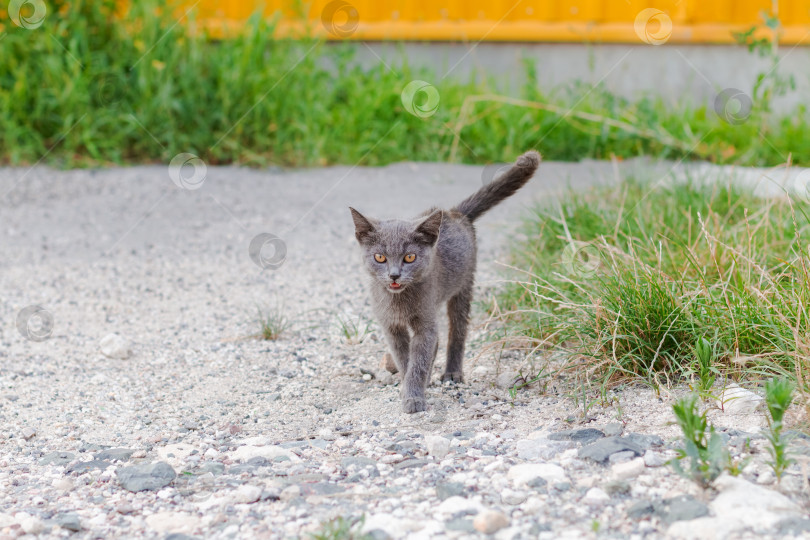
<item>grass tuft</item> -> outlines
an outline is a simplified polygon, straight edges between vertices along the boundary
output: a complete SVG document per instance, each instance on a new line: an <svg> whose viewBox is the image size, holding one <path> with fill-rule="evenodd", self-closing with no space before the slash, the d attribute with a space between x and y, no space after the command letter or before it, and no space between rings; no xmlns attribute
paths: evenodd
<svg viewBox="0 0 810 540"><path fill-rule="evenodd" d="M683 448L676 449L677 455L670 463L679 474L694 481L704 488L708 487L723 471L738 472L732 463L730 455L723 442L722 438L708 422L706 416L706 411L699 413L697 396L691 395L680 399L673 406L673 412L684 437Z"/></svg>
<svg viewBox="0 0 810 540"><path fill-rule="evenodd" d="M568 365L561 368L580 380L597 381L604 386L639 377L655 386L697 374L700 389L709 391L716 376L738 377L744 375L795 377L803 372L810 347L810 325L807 308L810 297L807 262L810 224L804 205L788 198L762 199L734 186L692 181L660 186L628 179L617 186L596 188L586 194L571 192L563 197L557 209L537 208L524 226L525 240L514 245L513 266L525 270L526 278L507 287L497 300L513 337L538 347L560 348L574 354ZM734 362L746 356L747 367Z"/></svg>
<svg viewBox="0 0 810 540"><path fill-rule="evenodd" d="M283 306L278 306L264 311L258 308L258 322L260 326L259 338L271 341L279 339L284 332L288 330L291 324L284 311Z"/></svg>
<svg viewBox="0 0 810 540"><path fill-rule="evenodd" d="M337 319L340 332L347 344L354 345L362 343L371 334L372 323L361 316L353 317L349 315L338 314Z"/></svg>
<svg viewBox="0 0 810 540"><path fill-rule="evenodd" d="M328 521L322 523L318 531L309 535L311 540L371 540L373 536L366 534L362 534L360 531L364 522L364 518L356 519L347 519L343 517L339 517L332 520Z"/></svg>
<svg viewBox="0 0 810 540"><path fill-rule="evenodd" d="M770 444L769 451L771 459L768 463L774 471L777 480L781 480L783 473L795 460L789 457L787 449L789 443L782 434L784 416L793 399L794 384L786 379L772 379L765 384L765 398L769 414L768 421L768 431L764 434Z"/></svg>

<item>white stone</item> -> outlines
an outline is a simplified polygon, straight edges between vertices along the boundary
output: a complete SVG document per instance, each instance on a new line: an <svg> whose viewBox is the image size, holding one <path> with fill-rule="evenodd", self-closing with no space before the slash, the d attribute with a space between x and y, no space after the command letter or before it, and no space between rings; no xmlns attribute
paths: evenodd
<svg viewBox="0 0 810 540"><path fill-rule="evenodd" d="M231 501L237 504L249 504L258 501L262 492L262 488L253 485L243 484L231 493Z"/></svg>
<svg viewBox="0 0 810 540"><path fill-rule="evenodd" d="M776 479L774 473L771 471L765 471L757 476L757 483L761 485L769 485L774 483Z"/></svg>
<svg viewBox="0 0 810 540"><path fill-rule="evenodd" d="M23 512L20 512L15 515L16 520L19 524L21 528L25 533L35 535L39 534L44 531L45 525L41 519Z"/></svg>
<svg viewBox="0 0 810 540"><path fill-rule="evenodd" d="M716 517L738 522L755 529L768 529L783 519L802 516L801 508L784 495L780 493L757 485L740 478L724 474L714 482L715 487L721 493L709 504Z"/></svg>
<svg viewBox="0 0 810 540"><path fill-rule="evenodd" d="M455 514L461 512L472 512L476 513L483 509L479 502L459 496L451 496L440 503L436 509L439 512L445 514Z"/></svg>
<svg viewBox="0 0 810 540"><path fill-rule="evenodd" d="M283 456L288 457L293 462L301 461L292 451L276 446L242 446L230 453L231 460L240 460L244 462L255 457L263 457L269 460Z"/></svg>
<svg viewBox="0 0 810 540"><path fill-rule="evenodd" d="M396 517L392 514L388 513L380 513L369 516L365 521L361 533L368 533L374 530L380 530L392 537L397 538L402 537L406 534L419 529L419 525L416 521Z"/></svg>
<svg viewBox="0 0 810 540"><path fill-rule="evenodd" d="M532 433L527 439L518 440L516 446L519 458L527 460L547 460L551 459L559 453L577 446L573 441L552 441L541 435L532 437Z"/></svg>
<svg viewBox="0 0 810 540"><path fill-rule="evenodd" d="M528 495L523 492L515 491L507 488L502 490L501 495L501 499L504 504L513 505L518 505L522 503L526 500Z"/></svg>
<svg viewBox="0 0 810 540"><path fill-rule="evenodd" d="M156 513L146 517L146 522L149 527L156 531L166 533L176 533L189 534L193 533L200 523L200 521L197 517L185 513L164 511Z"/></svg>
<svg viewBox="0 0 810 540"><path fill-rule="evenodd" d="M526 463L512 466L507 473L507 478L512 481L515 487L523 486L537 478L543 478L548 483L563 482L567 481L564 469L556 465L547 463Z"/></svg>
<svg viewBox="0 0 810 540"><path fill-rule="evenodd" d="M52 482L52 486L56 489L64 491L68 491L74 488L73 481L66 477L56 479Z"/></svg>
<svg viewBox="0 0 810 540"><path fill-rule="evenodd" d="M732 520L714 517L703 517L697 519L685 521L675 521L667 530L667 537L680 540L720 540L728 538L737 531L745 527L740 523Z"/></svg>
<svg viewBox="0 0 810 540"><path fill-rule="evenodd" d="M517 380L520 378L520 374L517 372L508 371L500 374L496 380L496 387L504 389L512 388Z"/></svg>
<svg viewBox="0 0 810 540"><path fill-rule="evenodd" d="M665 464L665 460L661 456L652 450L648 449L644 455L644 462L645 466L650 467L659 467Z"/></svg>
<svg viewBox="0 0 810 540"><path fill-rule="evenodd" d="M642 474L645 470L645 462L643 458L636 458L629 461L613 465L611 470L614 478L618 480L624 480L634 478Z"/></svg>
<svg viewBox="0 0 810 540"><path fill-rule="evenodd" d="M252 436L254 437L249 437L236 441L235 440L233 444L237 446L266 446L273 445L273 441L270 437L262 436ZM207 444L216 444L216 441L211 441Z"/></svg>
<svg viewBox="0 0 810 540"><path fill-rule="evenodd" d="M582 500L582 502L586 504L595 506L604 504L610 500L610 498L607 493L602 490L603 489L597 487L593 487L588 490Z"/></svg>
<svg viewBox="0 0 810 540"><path fill-rule="evenodd" d="M760 405L764 402L763 398L755 393L745 389L734 383L731 383L724 388L720 397L717 401L719 406L725 413L738 415L741 414L756 414Z"/></svg>
<svg viewBox="0 0 810 540"><path fill-rule="evenodd" d="M425 436L425 443L429 454L440 460L448 455L450 448L450 441L445 437L433 435Z"/></svg>
<svg viewBox="0 0 810 540"><path fill-rule="evenodd" d="M17 521L14 516L10 515L11 514L0 513L0 529L11 526L17 524Z"/></svg>
<svg viewBox="0 0 810 540"><path fill-rule="evenodd" d="M131 354L131 349L128 340L117 334L111 333L101 339L99 344L102 354L110 358L119 359L127 359Z"/></svg>
<svg viewBox="0 0 810 540"><path fill-rule="evenodd" d="M477 365L472 371L473 377L478 378L483 378L488 376L494 371L491 367L483 365Z"/></svg>
<svg viewBox="0 0 810 540"><path fill-rule="evenodd" d="M295 485L291 485L282 490L280 494L280 499L283 501L288 501L300 496L301 494L301 490L299 486Z"/></svg>
<svg viewBox="0 0 810 540"><path fill-rule="evenodd" d="M212 459L218 456L219 452L215 449L213 448L208 448L204 453L204 457L211 459Z"/></svg>
<svg viewBox="0 0 810 540"><path fill-rule="evenodd" d="M546 508L547 505L545 501L538 497L534 496L528 498L521 506L521 510L528 515L535 514Z"/></svg>

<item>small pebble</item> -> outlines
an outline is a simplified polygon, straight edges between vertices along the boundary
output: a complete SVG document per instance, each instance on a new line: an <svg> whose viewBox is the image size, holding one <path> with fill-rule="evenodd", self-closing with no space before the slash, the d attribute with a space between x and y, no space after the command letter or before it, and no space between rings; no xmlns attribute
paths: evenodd
<svg viewBox="0 0 810 540"><path fill-rule="evenodd" d="M473 521L473 527L478 531L484 534L492 534L508 526L510 522L509 518L504 514L500 512L491 510L486 510L476 515Z"/></svg>

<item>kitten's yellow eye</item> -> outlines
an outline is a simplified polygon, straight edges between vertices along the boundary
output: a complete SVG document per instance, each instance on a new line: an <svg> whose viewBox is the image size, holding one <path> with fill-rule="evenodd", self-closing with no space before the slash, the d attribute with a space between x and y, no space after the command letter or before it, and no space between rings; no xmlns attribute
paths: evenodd
<svg viewBox="0 0 810 540"><path fill-rule="evenodd" d="M416 257L416 255L411 253L405 255L404 260L407 263L412 263L415 261Z"/></svg>
<svg viewBox="0 0 810 540"><path fill-rule="evenodd" d="M375 254L374 257L375 261L379 263L383 263L386 262L386 258L384 255L380 254Z"/></svg>

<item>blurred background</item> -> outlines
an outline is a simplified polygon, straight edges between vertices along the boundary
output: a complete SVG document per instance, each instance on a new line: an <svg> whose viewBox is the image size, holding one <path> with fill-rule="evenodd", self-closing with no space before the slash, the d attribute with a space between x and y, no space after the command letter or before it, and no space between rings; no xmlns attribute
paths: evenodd
<svg viewBox="0 0 810 540"><path fill-rule="evenodd" d="M404 160L480 163L507 161L528 148L540 148L548 160L626 159L641 155L747 165L810 164L810 134L806 101L810 85L810 4L800 0L635 1L571 0L557 2L448 0L403 2L361 0L240 2L207 0L173 2L92 0L3 0L0 24L0 160L15 165L42 163L63 167L168 161L181 152L193 153L209 164L238 163L253 166L377 165Z"/></svg>

